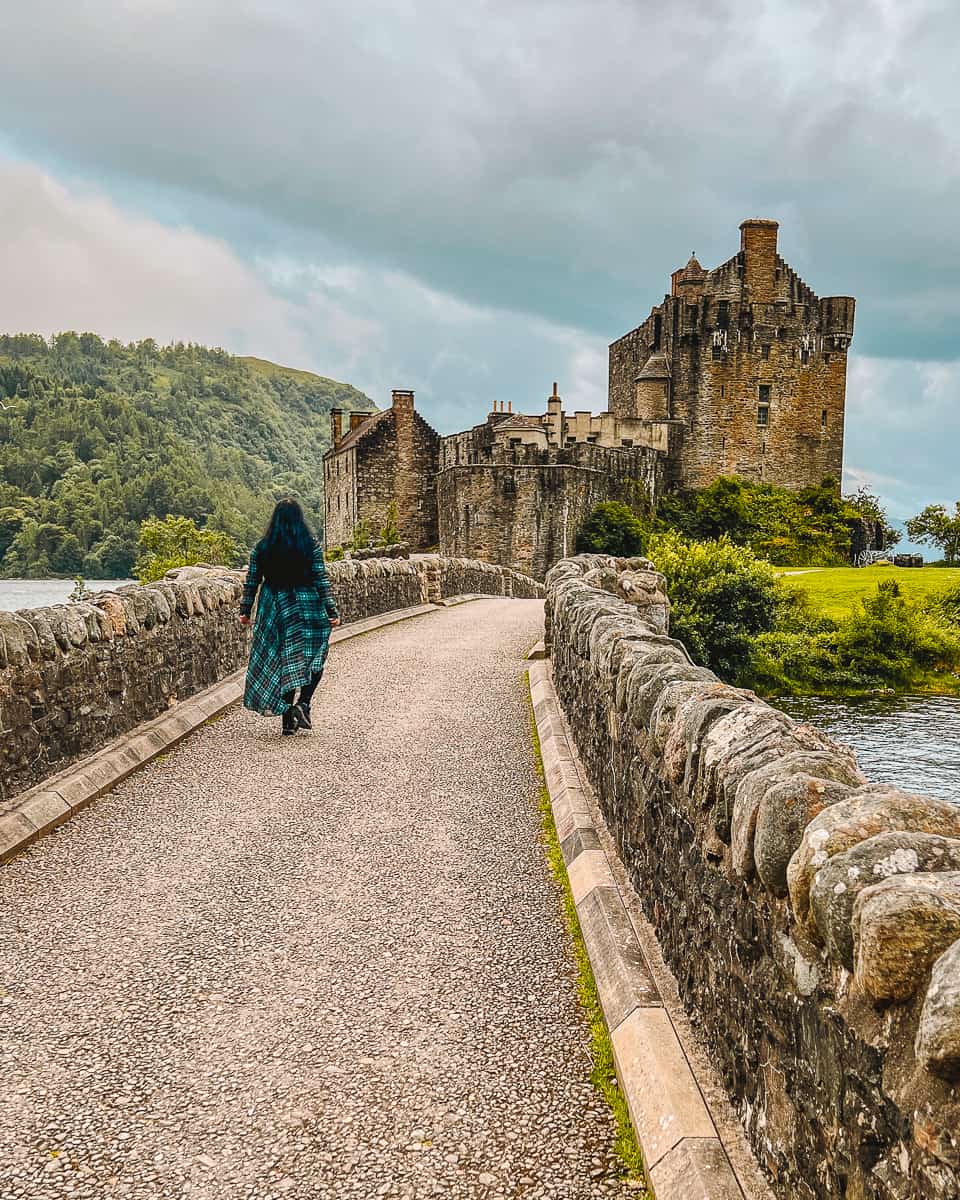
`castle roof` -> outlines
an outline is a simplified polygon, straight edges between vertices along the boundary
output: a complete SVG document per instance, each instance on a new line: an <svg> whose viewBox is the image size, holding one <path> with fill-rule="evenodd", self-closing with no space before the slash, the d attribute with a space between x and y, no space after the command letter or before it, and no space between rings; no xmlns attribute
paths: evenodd
<svg viewBox="0 0 960 1200"><path fill-rule="evenodd" d="M541 418L522 414L512 414L502 421L498 422L493 426L494 432L504 432L514 429L536 429L546 431Z"/></svg>
<svg viewBox="0 0 960 1200"><path fill-rule="evenodd" d="M652 354L636 377L635 382L643 380L665 380L670 378L670 371L664 354L658 351Z"/></svg>
<svg viewBox="0 0 960 1200"><path fill-rule="evenodd" d="M339 443L334 449L336 453L351 447L375 430L393 410L389 408L369 415L366 420L353 429L349 430Z"/></svg>
<svg viewBox="0 0 960 1200"><path fill-rule="evenodd" d="M707 272L699 262L693 253L684 268L680 278L681 280L690 279L700 279L706 276Z"/></svg>

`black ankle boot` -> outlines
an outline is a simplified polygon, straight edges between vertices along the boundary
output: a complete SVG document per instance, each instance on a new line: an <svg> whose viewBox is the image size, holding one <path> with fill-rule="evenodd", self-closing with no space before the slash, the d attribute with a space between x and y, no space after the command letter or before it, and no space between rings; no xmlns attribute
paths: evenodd
<svg viewBox="0 0 960 1200"><path fill-rule="evenodd" d="M294 708L298 724L298 727L310 730L312 729L310 710L310 701L305 702L300 701Z"/></svg>
<svg viewBox="0 0 960 1200"><path fill-rule="evenodd" d="M282 715L282 736L288 736L294 734L298 728L298 724L295 707L290 709Z"/></svg>

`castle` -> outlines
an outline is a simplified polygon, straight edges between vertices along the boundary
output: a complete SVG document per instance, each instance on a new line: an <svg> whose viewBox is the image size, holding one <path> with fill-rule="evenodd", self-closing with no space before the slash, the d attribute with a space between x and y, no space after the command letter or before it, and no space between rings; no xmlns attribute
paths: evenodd
<svg viewBox="0 0 960 1200"><path fill-rule="evenodd" d="M853 332L855 301L850 297L818 298L777 253L778 223L756 218L742 223L740 252L710 272L693 257L671 275L671 288L642 324L610 345L608 412L565 412L555 384L544 413L526 415L496 403L484 422L464 432L442 437L416 412L412 391L394 391L391 408L374 414L350 413L350 429L343 431L341 410L333 410L333 445L324 458L326 542L333 546L348 541L359 521L379 529L391 503L396 503L401 534L416 550L438 546L444 555L481 558L542 577L553 562L573 551L577 531L595 504L616 498L638 509L652 505L665 490L700 489L725 474L796 488L841 478L847 355Z"/></svg>

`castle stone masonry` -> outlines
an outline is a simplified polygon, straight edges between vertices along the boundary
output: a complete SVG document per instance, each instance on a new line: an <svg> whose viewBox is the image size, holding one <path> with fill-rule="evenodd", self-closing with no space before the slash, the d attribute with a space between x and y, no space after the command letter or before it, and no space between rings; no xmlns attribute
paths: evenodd
<svg viewBox="0 0 960 1200"><path fill-rule="evenodd" d="M777 253L778 222L753 218L742 223L740 252L712 271L705 270L694 257L672 274L670 291L642 324L610 345L608 412L565 411L555 383L544 412L525 414L497 402L483 423L443 438L415 412L413 391L394 391L391 408L371 415L351 414L351 428L343 433L341 411L333 410L333 446L324 459L326 544L344 544L361 521L377 533L395 501L401 536L416 550L438 547L444 555L479 558L542 577L553 563L571 553L584 518L597 503L617 499L640 511L651 509L665 490L701 489L724 474L796 488L841 478L847 354L853 332L855 301L849 297L818 298Z"/></svg>
<svg viewBox="0 0 960 1200"><path fill-rule="evenodd" d="M640 326L613 342L609 351L609 410L615 421L643 421L676 429L676 450L667 479L676 488L700 489L722 475L735 475L794 488L817 484L829 476L839 480L842 467L847 353L853 334L855 302L850 296L819 298L777 253L778 222L753 218L741 223L741 251L713 271L705 271L694 256L671 276L671 291Z"/></svg>

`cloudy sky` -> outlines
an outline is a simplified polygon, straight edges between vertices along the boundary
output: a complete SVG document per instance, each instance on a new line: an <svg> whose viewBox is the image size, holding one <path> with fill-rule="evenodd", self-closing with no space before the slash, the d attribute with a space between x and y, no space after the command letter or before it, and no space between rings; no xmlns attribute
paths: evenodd
<svg viewBox="0 0 960 1200"><path fill-rule="evenodd" d="M569 407L605 408L607 342L641 321L691 250L714 267L738 249L738 223L753 214L781 220L780 251L818 293L856 295L859 307L848 389L847 483L871 482L901 520L927 503L957 499L960 367L960 97L955 62L960 10L951 0L754 0L475 0L470 6L434 0L34 0L3 4L4 68L0 77L0 329L91 329L108 337L199 340L345 379L384 404L392 386L415 388L421 409L443 433L478 421L495 398L537 412L556 378Z"/></svg>

